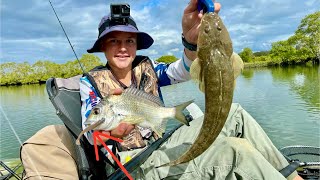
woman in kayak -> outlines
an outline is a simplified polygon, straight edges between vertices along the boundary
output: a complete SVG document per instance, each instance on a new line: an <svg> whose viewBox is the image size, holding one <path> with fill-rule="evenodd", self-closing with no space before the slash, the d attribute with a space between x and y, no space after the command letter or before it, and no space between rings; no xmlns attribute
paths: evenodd
<svg viewBox="0 0 320 180"><path fill-rule="evenodd" d="M273 144L259 125L239 104L233 104L224 127L215 142L200 156L187 163L169 167L157 167L178 157L185 152L195 139L202 126L203 117L198 117L191 122L189 127L184 126L175 131L171 137L138 168L130 174L136 179L161 179L165 178L180 179L286 179L278 172L289 164ZM148 49L153 43L152 37L146 33L139 31L135 22L131 16L116 20L110 15L102 18L98 28L99 35L92 48L88 49L88 53L103 52L107 60L107 66L99 67L89 72L91 79L86 76L80 79L80 92L82 104L82 122L86 120L93 107L99 102L101 98L110 94L121 94L122 90L131 87L137 88L162 98L159 87L186 81L190 79L189 69L192 62L196 57L195 45L197 41L199 26L202 14L197 11L197 0L192 0L184 11L182 22L182 29L184 49L181 59L171 64L156 64L147 57L136 55L137 50ZM72 160L60 158L57 153L41 150L42 146L35 143L28 143L22 147L21 156L26 156L37 163L32 164L26 158L22 158L26 173L28 179L50 177L61 179L79 179L75 164L72 168ZM123 164L128 157L133 157L151 142L157 138L149 128L143 128L122 122L117 128L111 131L102 131L106 134L124 139L124 143L117 147L117 151ZM68 132L64 127L49 126L37 133L32 139L48 137L53 144L57 143L69 154L76 156L67 144ZM51 163L51 159L60 159L60 164L68 164L68 168ZM93 143L91 131L85 135L89 142ZM300 179L295 171L287 179ZM220 4L215 2L215 12L220 11ZM233 55L234 61L241 61L238 56ZM37 156L33 155L34 148L38 150ZM45 154L45 158L41 159L41 153ZM105 137L103 141L110 142ZM116 146L112 142L110 146ZM83 124L83 128L87 125Z"/></svg>

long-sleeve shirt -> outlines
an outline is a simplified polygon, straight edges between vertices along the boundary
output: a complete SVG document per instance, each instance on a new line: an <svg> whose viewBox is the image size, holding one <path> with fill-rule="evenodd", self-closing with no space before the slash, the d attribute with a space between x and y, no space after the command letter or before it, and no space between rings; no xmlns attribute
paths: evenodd
<svg viewBox="0 0 320 180"><path fill-rule="evenodd" d="M158 77L158 84L160 87L190 80L191 77L189 72L192 61L188 59L184 52L182 58L170 64L160 63L156 63L152 61L156 73ZM81 110L82 116L82 124L83 130L85 127L84 123L91 112L92 108L98 103L100 102L100 98L98 96L96 91L92 85L89 81L87 77L82 77L80 80L80 93L82 104ZM85 135L91 144L93 144L92 136L92 132L85 133Z"/></svg>

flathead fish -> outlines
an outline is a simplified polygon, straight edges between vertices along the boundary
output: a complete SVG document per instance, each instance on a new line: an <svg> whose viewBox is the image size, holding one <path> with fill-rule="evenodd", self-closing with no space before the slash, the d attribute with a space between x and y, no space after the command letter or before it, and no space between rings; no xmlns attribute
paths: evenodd
<svg viewBox="0 0 320 180"><path fill-rule="evenodd" d="M187 106L193 102L193 100L183 103L175 107L170 108L166 107L163 107L163 104L159 97L153 95L137 89L132 88L128 88L120 95L111 95L103 99L92 109L90 114L85 123L88 127L83 130L79 135L76 143L80 144L79 140L82 135L86 132L93 130L103 130L108 131L116 128L119 124L123 122L131 124L136 124L143 127L151 128L160 138L162 135L165 131L168 119L172 118L176 119L184 124L189 125L182 112Z"/></svg>
<svg viewBox="0 0 320 180"><path fill-rule="evenodd" d="M195 158L207 150L218 136L224 125L231 107L233 95L233 90L234 74L231 61L230 59L233 52L232 43L228 32L219 16L215 13L207 13L202 17L197 44L198 47L197 52L197 59L192 64L190 70L192 78L198 81L200 90L205 93L205 113L202 127L198 136L188 151L186 152L176 160L161 166L171 166L187 162Z"/></svg>

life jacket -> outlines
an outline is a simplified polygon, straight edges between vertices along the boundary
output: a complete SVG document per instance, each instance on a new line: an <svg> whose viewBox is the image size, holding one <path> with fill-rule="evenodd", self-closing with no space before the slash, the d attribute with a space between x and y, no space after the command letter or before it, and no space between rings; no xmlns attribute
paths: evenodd
<svg viewBox="0 0 320 180"><path fill-rule="evenodd" d="M132 79L132 83L135 87L148 93L152 93L152 94L161 98L161 93L158 84L158 78L154 70L153 64L149 58L145 56L136 56L133 62L132 67L132 72L133 74ZM89 74L92 78L91 81L93 80L95 84L96 91L99 91L102 97L107 97L111 89L120 88L126 88L124 84L117 80L117 79L113 74L108 64L105 66L99 66L90 71ZM128 136L123 138L124 141L118 147L120 151L124 151L139 148L147 146L144 140L149 138L152 135L154 135L150 129L137 126Z"/></svg>

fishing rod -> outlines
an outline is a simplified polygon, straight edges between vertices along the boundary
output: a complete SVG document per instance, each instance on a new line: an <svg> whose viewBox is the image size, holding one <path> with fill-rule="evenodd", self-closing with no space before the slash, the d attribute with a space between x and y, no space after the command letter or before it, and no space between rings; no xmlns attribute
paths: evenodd
<svg viewBox="0 0 320 180"><path fill-rule="evenodd" d="M103 99L103 97L99 90L98 89L96 84L93 78L90 74L85 71L76 53L72 45L70 40L69 39L67 34L57 14L50 0L48 0L52 8L59 23L66 37L73 52L80 66L84 76L86 76L96 90L97 95L102 99Z"/></svg>
<svg viewBox="0 0 320 180"><path fill-rule="evenodd" d="M70 45L73 52L82 70L84 74L87 74L82 65L72 45L64 28L55 10L55 9L52 4L50 0L48 0L52 8L59 23L69 43L69 45Z"/></svg>

